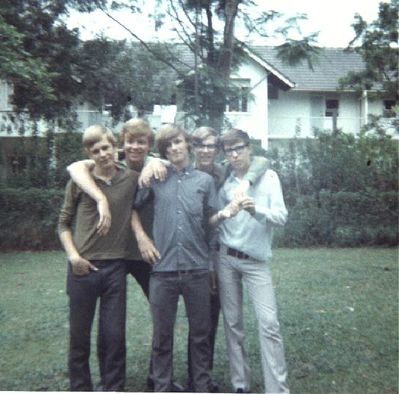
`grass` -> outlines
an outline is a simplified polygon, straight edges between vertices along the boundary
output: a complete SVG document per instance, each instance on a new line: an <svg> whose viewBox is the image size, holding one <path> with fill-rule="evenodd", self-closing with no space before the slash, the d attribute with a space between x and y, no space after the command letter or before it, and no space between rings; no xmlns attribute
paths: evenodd
<svg viewBox="0 0 399 394"><path fill-rule="evenodd" d="M279 249L275 251L273 271L288 366L291 393L398 393L398 250L361 248L356 249ZM25 253L0 253L0 256L0 386L1 391L68 391L68 378L67 374L68 302L65 292L65 258L63 252ZM129 294L127 332L128 363L126 391L146 391L145 383L148 369L151 338L150 317L146 301L137 285L129 277ZM251 356L252 389L255 393L263 390L256 323L251 305L247 303L245 311L248 352ZM177 382L185 383L187 330L184 308L180 304L176 326L175 353L175 373ZM229 373L222 325L220 323L213 376L225 393L230 390ZM94 331L93 344L92 370L94 381L98 380Z"/></svg>

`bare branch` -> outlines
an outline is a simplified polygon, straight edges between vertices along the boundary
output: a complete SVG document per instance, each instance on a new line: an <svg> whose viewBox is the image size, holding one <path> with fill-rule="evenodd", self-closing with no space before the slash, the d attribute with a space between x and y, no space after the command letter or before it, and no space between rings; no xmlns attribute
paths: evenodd
<svg viewBox="0 0 399 394"><path fill-rule="evenodd" d="M100 10L108 17L119 25L124 29L131 35L141 43L144 47L153 57L162 62L173 69L179 76L183 75L183 73L171 62L161 56L155 51L144 41L136 34L130 29L118 20L115 18L107 11L104 8L100 7Z"/></svg>

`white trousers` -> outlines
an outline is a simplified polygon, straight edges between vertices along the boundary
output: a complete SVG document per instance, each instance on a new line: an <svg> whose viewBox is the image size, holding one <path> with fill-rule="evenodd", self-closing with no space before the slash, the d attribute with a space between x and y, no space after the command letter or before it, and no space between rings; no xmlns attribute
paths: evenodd
<svg viewBox="0 0 399 394"><path fill-rule="evenodd" d="M225 332L230 368L231 380L234 391L240 388L246 391L250 391L250 368L244 343L245 339L243 319L243 283L254 306L258 325L262 367L266 393L288 393L287 374L282 337L281 337L277 314L277 310L271 274L268 263L250 259L240 259L226 254L226 247L222 244L216 266L218 277L220 298L224 319Z"/></svg>

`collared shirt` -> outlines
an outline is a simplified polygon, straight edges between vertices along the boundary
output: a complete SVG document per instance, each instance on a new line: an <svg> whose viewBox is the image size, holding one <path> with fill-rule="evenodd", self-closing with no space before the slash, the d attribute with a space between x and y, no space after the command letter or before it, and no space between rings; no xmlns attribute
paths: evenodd
<svg viewBox="0 0 399 394"><path fill-rule="evenodd" d="M273 225L282 225L286 222L287 216L287 212L278 175L272 170L267 170L262 177L255 182L249 189L247 195L255 199L256 214L252 217L247 211L242 210L234 217L223 221L219 226L220 236L220 242L228 247L238 250L247 254L254 259L263 261L268 259L273 255L271 250L273 230ZM233 200L233 194L240 181L232 174L229 175L219 193L219 197L220 209Z"/></svg>
<svg viewBox="0 0 399 394"><path fill-rule="evenodd" d="M169 166L166 180L162 182L154 180L149 188L144 188L138 191L135 201L134 208L139 211L143 204L151 198L154 198L154 209L153 238L156 246L162 258L153 266L153 272L162 272L182 270L209 269L209 248L206 238L207 219L217 211L217 200L214 181L210 175L196 169L190 165L183 170L178 172L173 166Z"/></svg>

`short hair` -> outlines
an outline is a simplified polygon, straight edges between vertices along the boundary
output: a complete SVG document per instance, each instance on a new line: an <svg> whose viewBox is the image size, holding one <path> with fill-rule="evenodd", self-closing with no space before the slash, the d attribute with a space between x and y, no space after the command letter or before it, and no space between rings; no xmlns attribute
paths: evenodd
<svg viewBox="0 0 399 394"><path fill-rule="evenodd" d="M147 138L150 146L153 146L154 140L154 134L148 122L143 119L139 118L135 118L129 120L123 124L120 136L121 141L123 142L127 136L134 138L143 136Z"/></svg>
<svg viewBox="0 0 399 394"><path fill-rule="evenodd" d="M180 126L172 123L169 123L164 125L159 128L155 139L157 148L160 154L161 158L166 158L166 151L171 140L181 134L182 134L188 144L190 143L190 138L186 131Z"/></svg>
<svg viewBox="0 0 399 394"><path fill-rule="evenodd" d="M105 126L99 125L92 125L87 128L84 132L82 136L82 141L84 148L88 150L95 144L101 141L101 140L105 135L109 141L115 148L117 144L116 139L111 130Z"/></svg>
<svg viewBox="0 0 399 394"><path fill-rule="evenodd" d="M234 144L238 142L243 142L247 145L251 144L250 143L250 139L247 133L244 131L240 129L232 128L226 133L221 136L220 140L223 148L226 146L224 145L229 145Z"/></svg>
<svg viewBox="0 0 399 394"><path fill-rule="evenodd" d="M193 145L202 143L203 140L211 136L215 137L217 146L219 147L219 136L216 130L211 127L206 126L202 126L194 130L192 134L191 135Z"/></svg>

